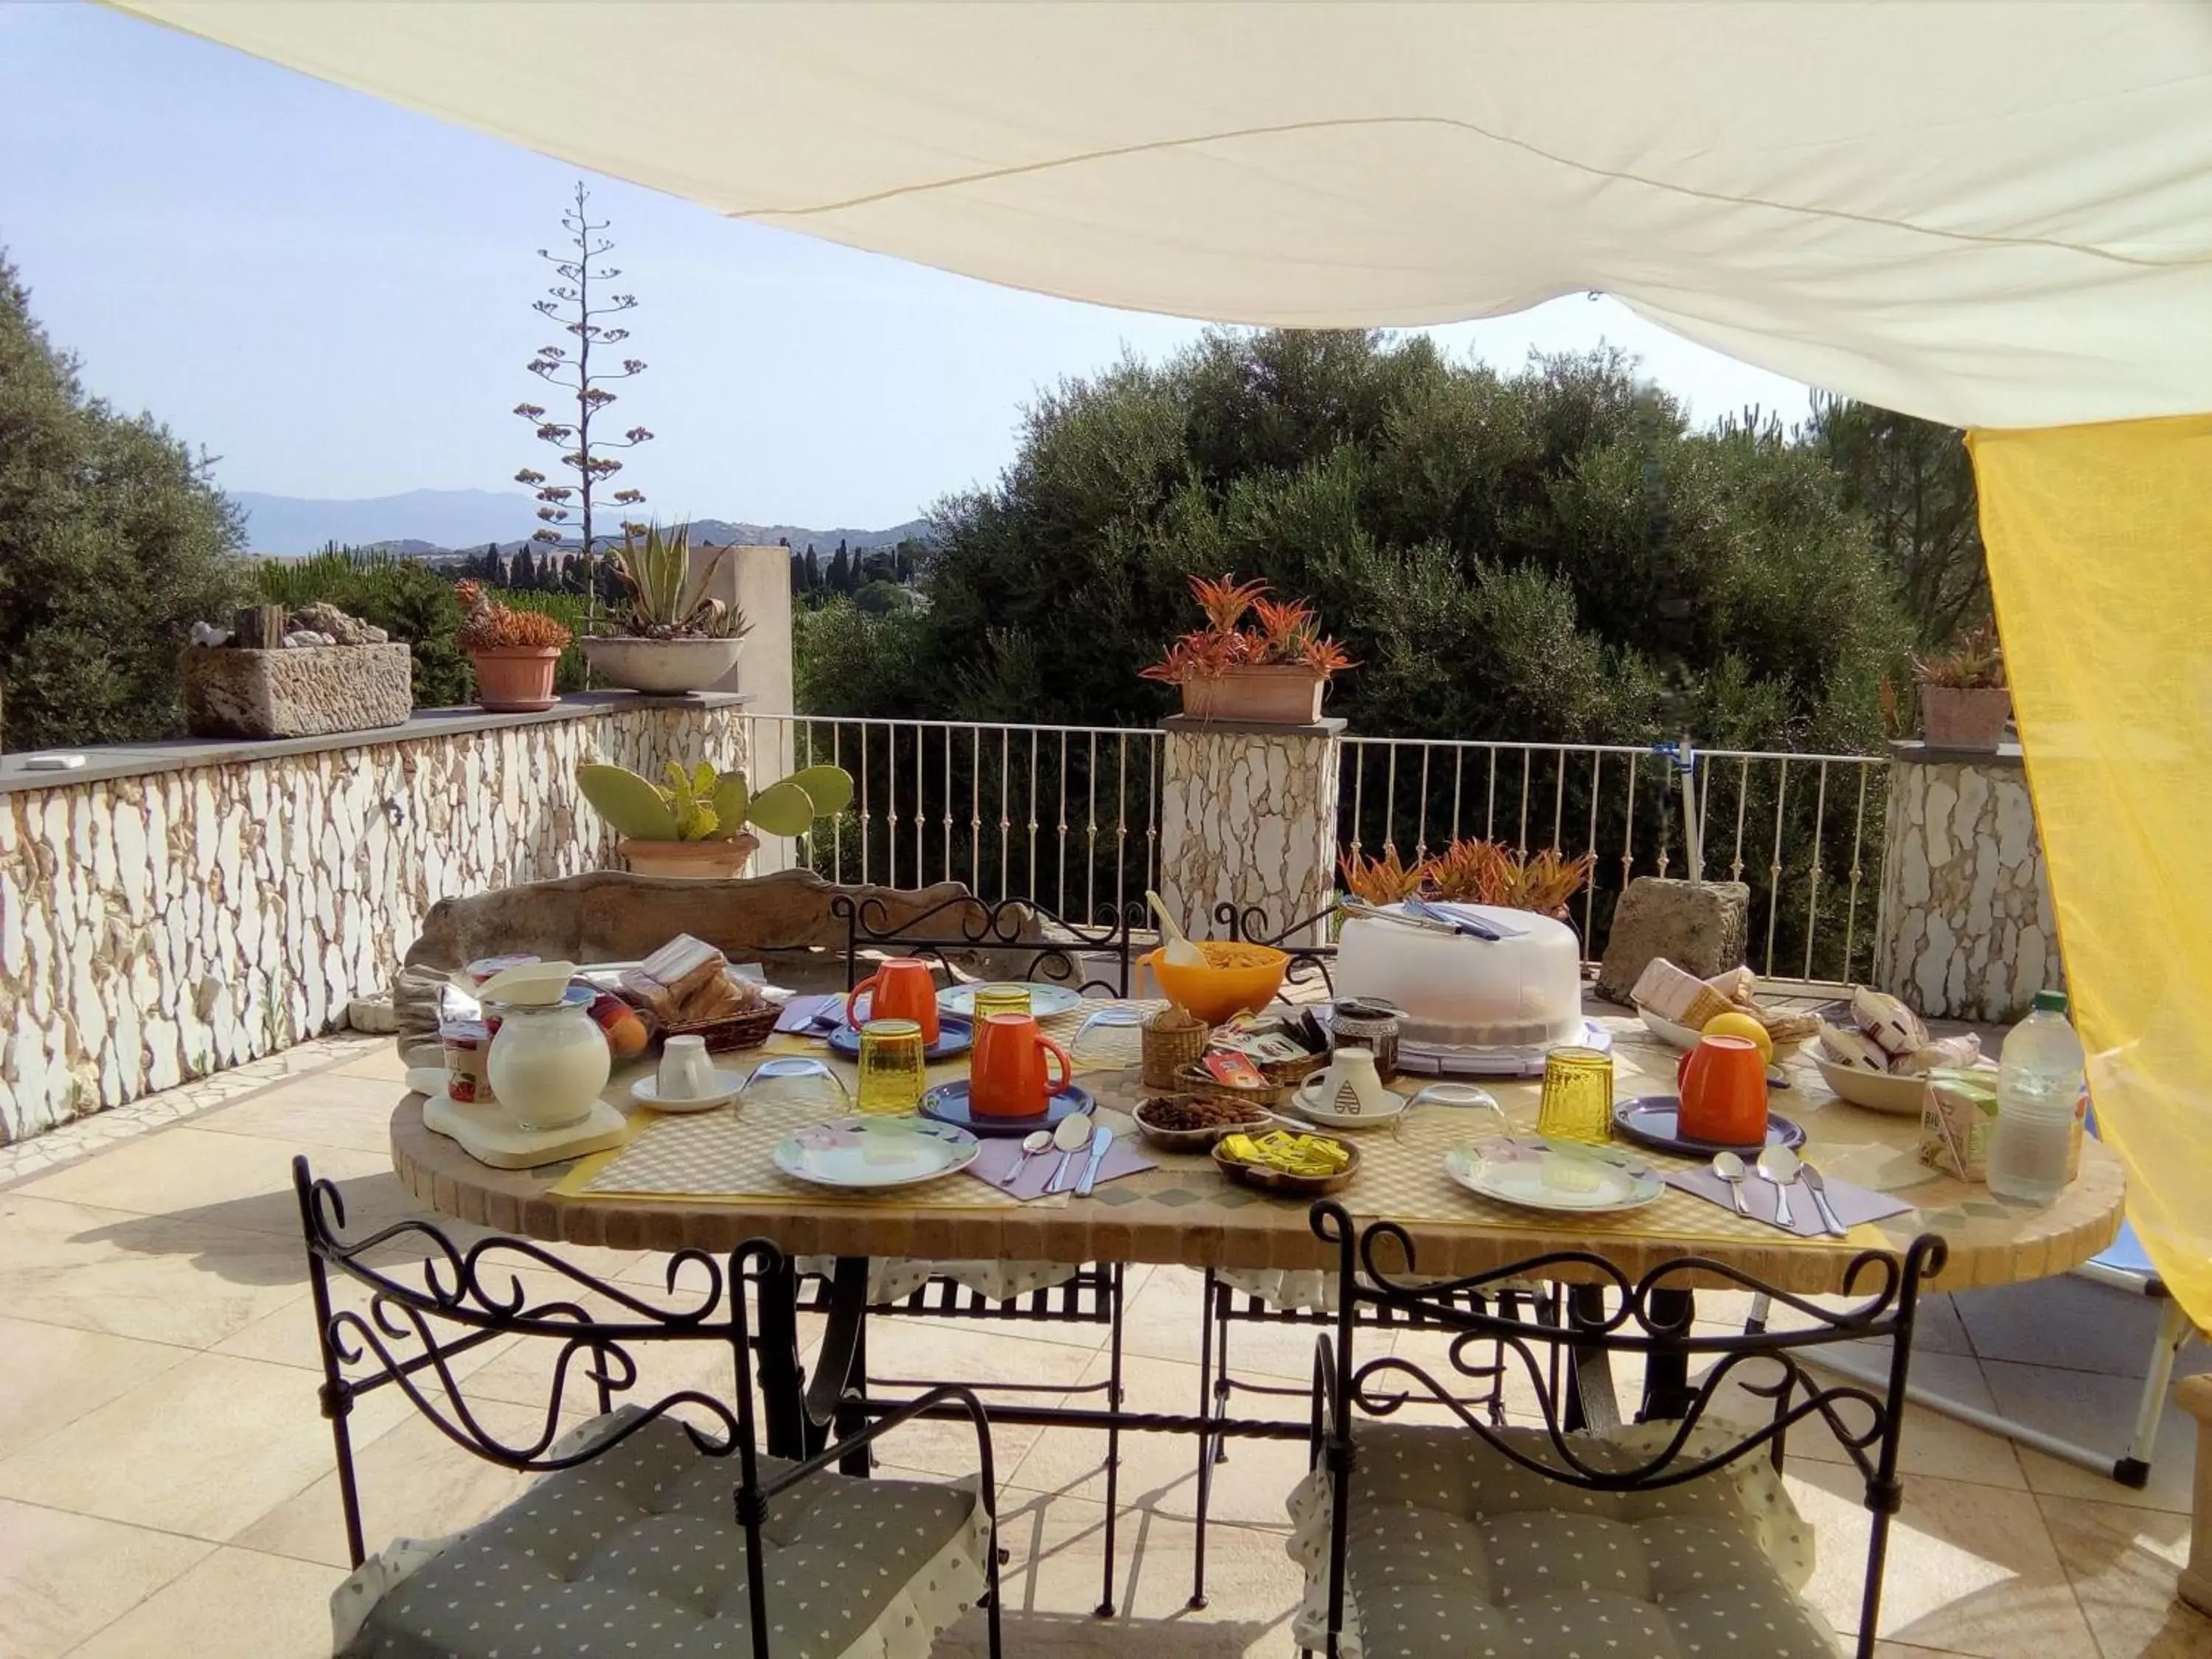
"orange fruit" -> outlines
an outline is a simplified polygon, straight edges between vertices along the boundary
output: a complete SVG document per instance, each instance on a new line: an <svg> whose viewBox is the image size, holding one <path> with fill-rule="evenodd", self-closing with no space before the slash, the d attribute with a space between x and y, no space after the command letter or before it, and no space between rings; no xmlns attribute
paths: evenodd
<svg viewBox="0 0 2212 1659"><path fill-rule="evenodd" d="M1761 1023L1748 1013L1729 1011L1715 1016L1704 1025L1702 1035L1736 1037L1752 1042L1759 1051L1763 1064L1771 1065L1773 1059L1773 1045L1770 1034Z"/></svg>

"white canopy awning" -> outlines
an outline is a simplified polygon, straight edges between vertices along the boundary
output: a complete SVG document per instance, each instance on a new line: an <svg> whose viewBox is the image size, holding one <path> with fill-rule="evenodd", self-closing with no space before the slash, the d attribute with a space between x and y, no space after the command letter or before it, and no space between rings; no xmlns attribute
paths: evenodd
<svg viewBox="0 0 2212 1659"><path fill-rule="evenodd" d="M125 8L309 72L738 216L1030 289L1182 316L1302 326L1431 323L1508 312L1561 293L1601 289L1685 335L1791 377L1960 425L2036 426L2212 410L2212 7L2203 0L1869 3L1218 4L362 3L356 0L131 0Z"/></svg>

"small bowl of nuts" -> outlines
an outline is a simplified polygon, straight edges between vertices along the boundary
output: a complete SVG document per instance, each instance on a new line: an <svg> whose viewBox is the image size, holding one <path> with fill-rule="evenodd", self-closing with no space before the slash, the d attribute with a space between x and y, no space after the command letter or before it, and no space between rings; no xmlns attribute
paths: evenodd
<svg viewBox="0 0 2212 1659"><path fill-rule="evenodd" d="M1133 1119L1146 1139L1161 1151L1204 1153L1221 1137L1234 1131L1249 1129L1272 1120L1267 1109L1251 1103L1194 1094L1177 1094L1146 1099L1135 1110Z"/></svg>

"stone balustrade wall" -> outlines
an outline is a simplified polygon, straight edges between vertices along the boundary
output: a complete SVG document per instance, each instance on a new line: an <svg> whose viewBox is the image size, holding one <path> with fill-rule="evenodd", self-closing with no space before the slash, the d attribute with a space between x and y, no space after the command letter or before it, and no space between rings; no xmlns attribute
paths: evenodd
<svg viewBox="0 0 2212 1659"><path fill-rule="evenodd" d="M672 702L601 693L568 700L544 715L495 716L472 710L436 711L383 732L253 744L183 744L87 753L92 763L79 773L29 773L15 757L0 764L0 1140L15 1140L66 1120L276 1051L338 1026L351 999L384 990L430 904L443 897L611 865L611 838L576 793L574 768L589 755L653 774L672 755L744 764L743 697L716 695Z"/></svg>

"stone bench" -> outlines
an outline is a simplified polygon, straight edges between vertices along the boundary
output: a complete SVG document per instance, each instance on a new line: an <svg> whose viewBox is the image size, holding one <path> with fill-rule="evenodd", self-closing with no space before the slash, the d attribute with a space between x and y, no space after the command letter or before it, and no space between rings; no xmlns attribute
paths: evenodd
<svg viewBox="0 0 2212 1659"><path fill-rule="evenodd" d="M453 969L488 956L522 953L580 963L640 961L680 933L691 934L721 950L735 962L761 962L775 981L800 990L843 989L848 927L830 908L832 897L845 893L866 906L870 925L880 933L903 929L927 915L932 934L957 933L969 889L953 881L916 890L832 884L809 871L792 870L757 878L723 881L685 880L600 872L442 900L432 907L394 981L393 1003L402 1055L436 1038L439 995ZM998 957L1029 953L975 952L979 972L997 977Z"/></svg>

